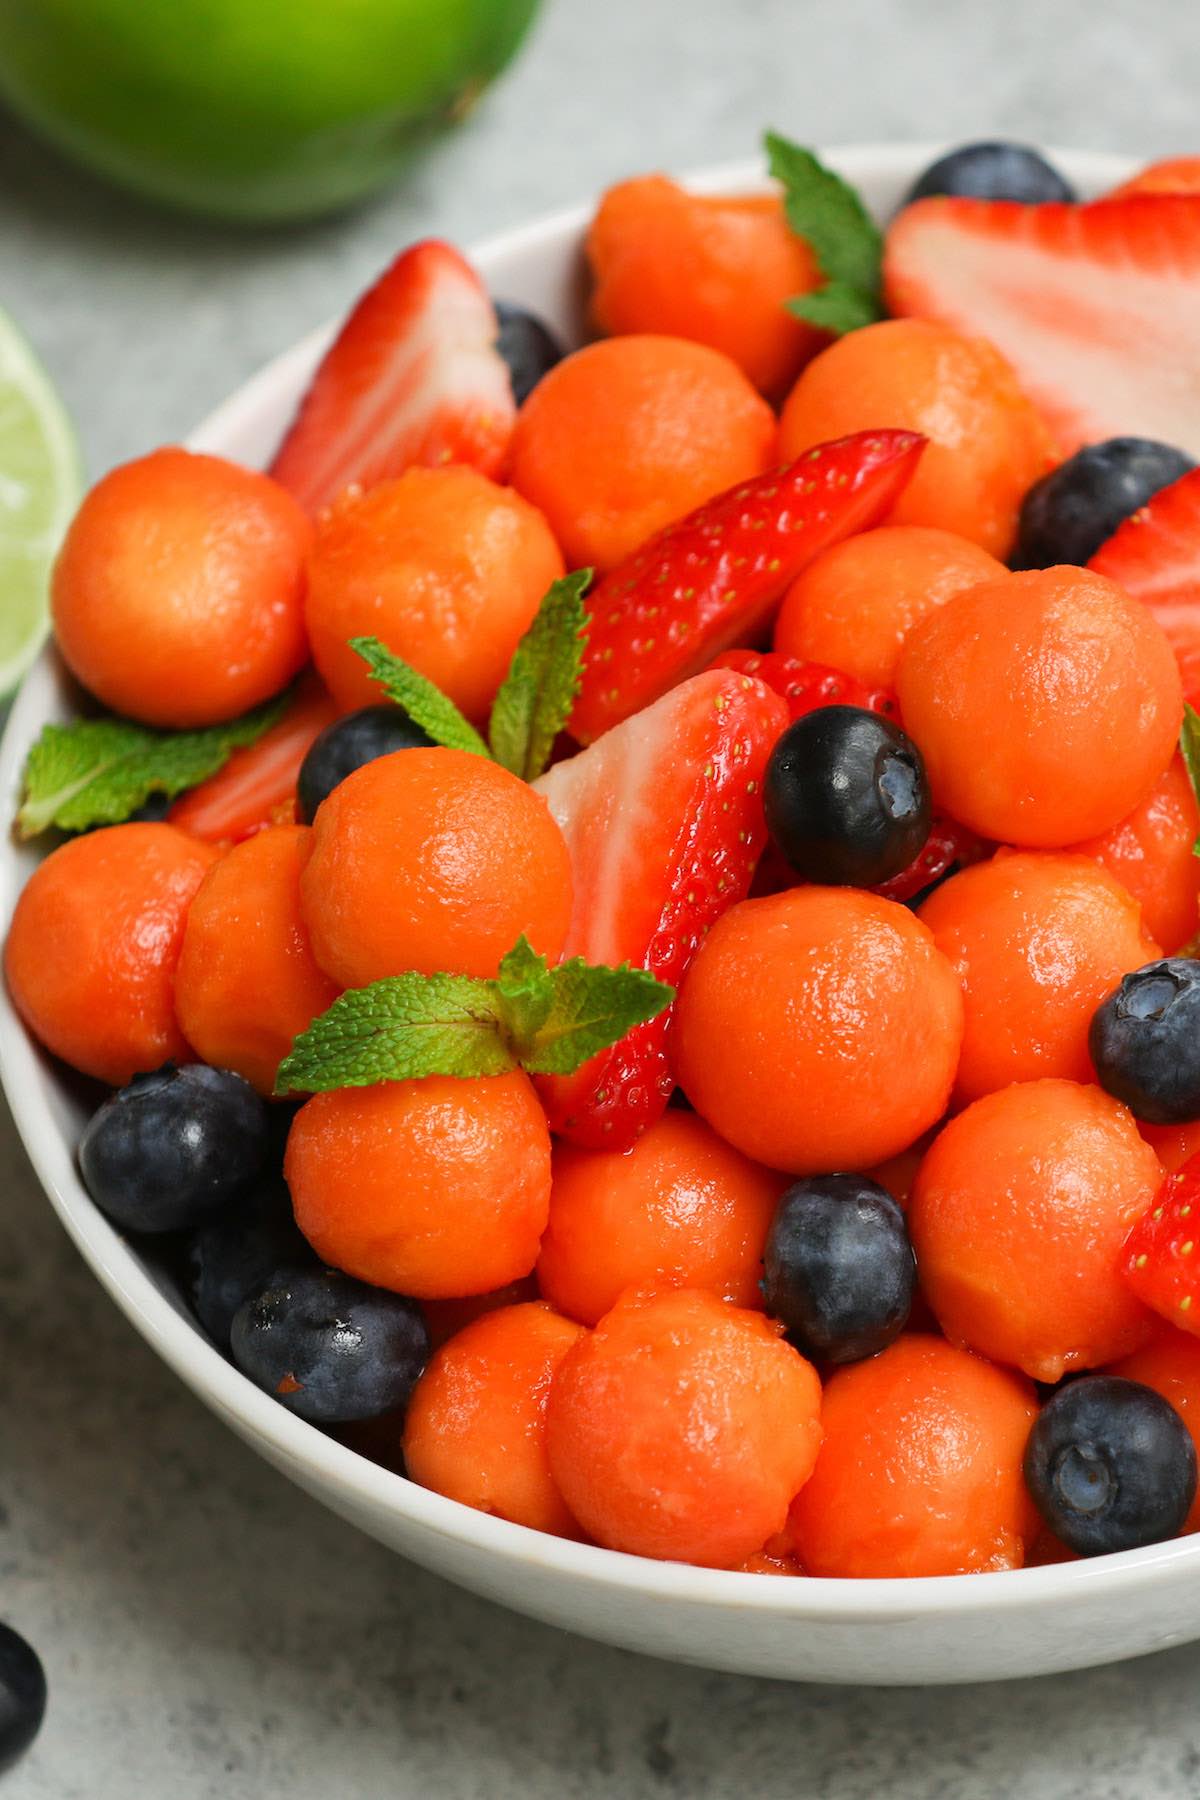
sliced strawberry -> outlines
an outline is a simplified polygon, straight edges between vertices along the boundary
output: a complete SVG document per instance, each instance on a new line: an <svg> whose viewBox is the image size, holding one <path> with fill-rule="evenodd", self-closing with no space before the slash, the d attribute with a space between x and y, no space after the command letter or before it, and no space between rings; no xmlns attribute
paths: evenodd
<svg viewBox="0 0 1200 1800"><path fill-rule="evenodd" d="M981 860L990 853L989 847L970 830L944 815L935 815L925 845L910 865L888 881L872 890L883 897L902 902L912 899L955 867L966 867Z"/></svg>
<svg viewBox="0 0 1200 1800"><path fill-rule="evenodd" d="M1066 455L1088 442L1124 434L1146 436L1200 455L1200 195L1140 195L1079 206L951 198L924 199L901 212L888 230L885 257L885 298L892 313L937 319L969 335L989 338L1011 362L1022 385L1046 415Z"/></svg>
<svg viewBox="0 0 1200 1800"><path fill-rule="evenodd" d="M1197 468L1154 495L1148 503L1120 525L1111 538L1095 553L1089 567L1113 579L1149 607L1171 642L1179 662L1186 696L1193 698L1200 693L1200 472Z"/></svg>
<svg viewBox="0 0 1200 1800"><path fill-rule="evenodd" d="M507 367L495 347L498 325L493 305L478 275L450 244L430 238L405 250L356 304L319 367L271 466L271 472L310 512L316 512L353 484L366 488L413 465L434 466L449 462L469 463L491 476L500 469L516 414Z"/></svg>
<svg viewBox="0 0 1200 1800"><path fill-rule="evenodd" d="M578 755L551 768L536 784L568 839L575 880L574 914L564 954L613 965L627 961L676 986L707 929L731 904L745 897L764 836L760 787L768 755L788 721L785 703L760 683L730 671L711 671L691 679ZM667 1051L669 1012L636 1029L568 1077L539 1078L538 1084L553 1131L589 1148L625 1148L664 1111L674 1083Z"/></svg>
<svg viewBox="0 0 1200 1800"><path fill-rule="evenodd" d="M283 717L253 745L234 751L220 771L177 800L168 814L171 824L210 842L238 842L266 826L294 818L293 804L300 765L316 736L339 715L333 700L313 677L307 677L301 685Z"/></svg>
<svg viewBox="0 0 1200 1800"><path fill-rule="evenodd" d="M1127 1281L1142 1301L1179 1328L1200 1336L1200 1156L1194 1156L1174 1173L1166 1176L1153 1207L1135 1224L1126 1242L1124 1267Z"/></svg>
<svg viewBox="0 0 1200 1800"><path fill-rule="evenodd" d="M860 707L893 719L899 715L895 696L885 688L873 688L833 667L786 656L781 653L736 649L723 652L712 661L710 667L731 669L760 680L787 701L792 721L822 707L837 705Z"/></svg>
<svg viewBox="0 0 1200 1800"><path fill-rule="evenodd" d="M600 581L588 599L591 619L583 678L570 729L580 742L590 742L708 664L722 649L753 636L767 622L791 580L826 547L880 521L915 470L925 440L917 434L894 429L860 433L810 450L787 467L730 489L660 532Z"/></svg>

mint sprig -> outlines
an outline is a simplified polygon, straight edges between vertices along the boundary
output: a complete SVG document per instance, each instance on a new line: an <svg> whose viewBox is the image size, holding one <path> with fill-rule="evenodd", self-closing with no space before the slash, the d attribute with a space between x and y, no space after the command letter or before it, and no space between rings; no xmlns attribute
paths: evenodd
<svg viewBox="0 0 1200 1800"><path fill-rule="evenodd" d="M492 708L489 723L489 742L494 759L526 781L537 779L547 765L556 737L570 716L580 684L588 618L583 599L592 577L591 568L570 573L553 584L543 599L533 623L522 637Z"/></svg>
<svg viewBox="0 0 1200 1800"><path fill-rule="evenodd" d="M1185 703L1179 746L1194 796L1200 807L1200 715L1190 703ZM1200 836L1193 845L1193 854L1200 857Z"/></svg>
<svg viewBox="0 0 1200 1800"><path fill-rule="evenodd" d="M536 618L520 640L491 711L487 743L438 686L372 636L348 640L387 694L438 745L490 757L526 781L536 780L548 763L557 736L569 719L580 684L588 616L582 600L593 575L587 568L555 581L541 601Z"/></svg>
<svg viewBox="0 0 1200 1800"><path fill-rule="evenodd" d="M770 174L783 184L785 216L791 229L810 245L824 280L822 287L787 300L786 307L793 315L839 336L883 318L882 291L882 236L854 188L820 162L813 152L769 131L764 138Z"/></svg>
<svg viewBox="0 0 1200 1800"><path fill-rule="evenodd" d="M674 990L643 970L587 964L579 957L552 968L522 937L501 963L496 980L408 973L345 992L297 1038L277 1074L276 1093L317 1092L434 1075L458 1077L491 1076L522 1066L531 1073L568 1074L637 1025L657 1016L674 999Z"/></svg>
<svg viewBox="0 0 1200 1800"><path fill-rule="evenodd" d="M23 796L16 820L18 836L27 840L53 827L76 832L124 821L156 792L172 798L218 772L235 749L251 745L281 718L288 696L283 695L230 722L208 728L165 733L116 717L77 720L65 725L47 724L28 754L23 775Z"/></svg>
<svg viewBox="0 0 1200 1800"><path fill-rule="evenodd" d="M484 740L453 703L435 684L390 650L376 637L358 637L348 640L350 646L367 664L373 679L379 682L388 698L397 705L439 746L457 749L486 757L490 754Z"/></svg>

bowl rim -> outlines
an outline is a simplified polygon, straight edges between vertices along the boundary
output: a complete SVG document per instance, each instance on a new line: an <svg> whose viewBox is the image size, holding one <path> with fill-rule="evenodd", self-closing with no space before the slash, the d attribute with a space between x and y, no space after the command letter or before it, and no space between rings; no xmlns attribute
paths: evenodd
<svg viewBox="0 0 1200 1800"><path fill-rule="evenodd" d="M239 1372L169 1300L83 1190L68 1146L39 1087L49 1060L28 1035L0 982L0 1079L29 1160L67 1233L119 1308L172 1371L219 1415L294 1480L338 1492L359 1515L371 1510L404 1516L428 1533L467 1550L626 1596L654 1596L717 1612L729 1608L799 1621L866 1625L1055 1607L1070 1599L1110 1597L1173 1580L1200 1563L1200 1534L1103 1557L1015 1570L951 1576L853 1579L809 1576L792 1580L646 1559L544 1534L445 1498L370 1460L282 1407ZM185 439L191 448L216 450L259 410L265 395L290 382L332 335L332 323L315 330L264 364ZM0 804L14 806L25 749L36 734L62 667L48 644L21 683L0 742ZM822 153L850 179L907 179L948 146L943 143L834 146ZM481 268L582 229L593 207L584 201L468 246L467 255ZM1101 190L1126 176L1135 164L1127 156L1052 148L1045 152L1085 189ZM703 168L681 178L698 191L720 192L765 185L762 160L750 159ZM6 924L20 885L20 867L10 837L0 857L0 895Z"/></svg>

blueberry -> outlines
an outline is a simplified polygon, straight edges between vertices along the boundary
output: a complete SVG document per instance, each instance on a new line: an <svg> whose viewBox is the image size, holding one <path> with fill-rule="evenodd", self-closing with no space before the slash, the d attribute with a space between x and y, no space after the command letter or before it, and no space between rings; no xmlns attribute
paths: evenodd
<svg viewBox="0 0 1200 1800"><path fill-rule="evenodd" d="M1030 570L1062 564L1084 565L1124 520L1131 516L1157 492L1186 474L1195 464L1182 451L1154 440L1122 436L1084 447L1028 489L1022 505L1013 567Z"/></svg>
<svg viewBox="0 0 1200 1800"><path fill-rule="evenodd" d="M255 1296L278 1269L317 1261L295 1223L290 1196L282 1180L268 1180L193 1235L188 1247L190 1270L189 1290L192 1306L202 1326L221 1350L228 1351L233 1317L246 1300Z"/></svg>
<svg viewBox="0 0 1200 1800"><path fill-rule="evenodd" d="M1100 1085L1130 1108L1138 1119L1154 1124L1181 1124L1200 1119L1200 962L1179 957L1155 961L1125 976L1094 1014L1089 1031L1089 1050Z"/></svg>
<svg viewBox="0 0 1200 1800"><path fill-rule="evenodd" d="M1179 1413L1159 1393L1133 1380L1092 1374L1073 1381L1053 1393L1040 1412L1028 1441L1024 1464L1027 1486L1046 1523L1071 1550L1085 1556L1115 1552L1169 1539L1182 1530L1197 1489L1197 1461L1192 1439Z"/></svg>
<svg viewBox="0 0 1200 1800"><path fill-rule="evenodd" d="M774 843L790 865L809 881L836 885L876 886L908 867L925 843L931 823L930 795L923 760L915 744L897 725L865 709L834 705L814 711L793 722L776 743L768 762L764 784L765 817Z"/></svg>
<svg viewBox="0 0 1200 1800"><path fill-rule="evenodd" d="M404 1405L430 1353L425 1320L415 1302L331 1270L291 1268L276 1272L258 1295L245 1301L234 1317L231 1334L232 1357L242 1372L298 1416L322 1424L367 1419Z"/></svg>
<svg viewBox="0 0 1200 1800"><path fill-rule="evenodd" d="M0 1624L0 1772L10 1767L25 1751L38 1733L44 1716L47 1696L46 1679L40 1659L27 1641L9 1626Z"/></svg>
<svg viewBox="0 0 1200 1800"><path fill-rule="evenodd" d="M303 822L311 824L321 802L354 770L379 757L402 749L429 747L434 741L397 706L390 703L367 707L344 716L325 727L311 745L301 765L297 783L298 812Z"/></svg>
<svg viewBox="0 0 1200 1800"><path fill-rule="evenodd" d="M565 348L540 318L510 302L496 301L495 308L499 325L497 348L508 366L515 401L519 407L545 374L566 356Z"/></svg>
<svg viewBox="0 0 1200 1800"><path fill-rule="evenodd" d="M250 1186L263 1167L269 1148L268 1106L241 1076L202 1065L167 1066L152 1074L141 1075L104 1101L85 1128L79 1147L79 1162L85 1185L93 1200L117 1224L129 1230L155 1233L195 1227L217 1214Z"/></svg>
<svg viewBox="0 0 1200 1800"><path fill-rule="evenodd" d="M763 1288L767 1313L783 1322L790 1338L806 1355L837 1364L860 1360L886 1347L900 1334L909 1316L915 1288L915 1262L901 1207L885 1189L862 1175L836 1174L799 1180L780 1199L767 1240Z"/></svg>
<svg viewBox="0 0 1200 1800"><path fill-rule="evenodd" d="M933 196L952 196L996 200L1011 200L1031 204L1053 201L1071 202L1078 198L1072 186L1035 150L1024 145L1000 141L983 141L962 145L942 156L925 170L906 195L904 204Z"/></svg>

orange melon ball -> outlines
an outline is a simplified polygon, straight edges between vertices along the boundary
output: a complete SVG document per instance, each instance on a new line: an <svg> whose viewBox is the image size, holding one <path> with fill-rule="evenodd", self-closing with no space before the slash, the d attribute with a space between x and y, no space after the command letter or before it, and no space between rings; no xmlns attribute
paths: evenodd
<svg viewBox="0 0 1200 1800"><path fill-rule="evenodd" d="M545 1119L531 1084L521 1071L485 1078L434 1077L319 1093L298 1111L288 1137L284 1166L297 1224L322 1260L364 1281L424 1300L485 1294L531 1272L549 1211L550 1145Z"/></svg>
<svg viewBox="0 0 1200 1800"><path fill-rule="evenodd" d="M774 414L736 364L721 352L679 337L639 334L606 339L575 352L544 375L521 409L510 449L513 486L546 515L571 566L593 566L600 574L614 567L650 536L716 494L764 471L776 457L777 428Z"/></svg>
<svg viewBox="0 0 1200 1800"><path fill-rule="evenodd" d="M973 541L932 527L886 526L857 535L827 549L791 584L775 624L774 648L782 654L831 666L860 679L872 687L893 688L901 648L908 631L930 612L963 589L1005 575L1004 566Z"/></svg>
<svg viewBox="0 0 1200 1800"><path fill-rule="evenodd" d="M1130 1227L1152 1202L1162 1178L1158 1160L1124 1107L1097 1088L1058 1079L1013 1085L976 1101L947 1125L935 1140L918 1173L907 1214L923 1290L947 1337L1046 1382L1108 1362L1139 1347L1153 1330L1153 1315L1135 1299L1119 1270L1120 1254Z"/></svg>
<svg viewBox="0 0 1200 1800"><path fill-rule="evenodd" d="M1103 575L1067 566L1016 574L960 592L913 629L905 641L897 671L897 693L906 728L923 752L936 803L984 837L1032 848L1059 848L1107 831L1146 799L1172 759L1182 719L1182 689L1171 647L1149 611Z"/></svg>
<svg viewBox="0 0 1200 1800"><path fill-rule="evenodd" d="M549 586L565 572L562 556L544 516L521 496L461 464L437 469L414 468L336 503L321 519L308 568L307 625L317 669L338 703L347 711L379 701L381 692L348 639L373 635L437 686L474 722L483 723L519 641L531 623Z"/></svg>
<svg viewBox="0 0 1200 1800"><path fill-rule="evenodd" d="M964 337L945 326L925 320L903 319L880 322L843 336L808 364L784 406L780 423L781 460L790 461L811 446L863 429L904 428L922 432L930 441L913 478L892 510L890 523L938 528L972 540L995 557L1007 557L1015 539L1019 508L1026 490L1052 466L1051 444L1043 419L1019 386L1010 365L988 341Z"/></svg>
<svg viewBox="0 0 1200 1800"><path fill-rule="evenodd" d="M56 641L68 666L87 689L116 711L152 725L177 728L206 726L235 717L283 688L309 658L304 619L305 562L312 540L313 526L294 499L272 478L217 457L167 447L114 469L91 489L71 525L54 568L51 604Z"/></svg>
<svg viewBox="0 0 1200 1800"><path fill-rule="evenodd" d="M626 1299L577 1342L561 1363L550 1394L547 1441L552 1475L573 1515L596 1542L637 1555L728 1568L741 1564L784 1526L790 1501L810 1475L820 1442L820 1384L812 1367L762 1314L732 1307L706 1291L682 1289Z"/></svg>
<svg viewBox="0 0 1200 1800"><path fill-rule="evenodd" d="M1020 1568L1040 1523L1022 1478L1025 1443L1037 1413L1036 1393L1028 1382L936 1337L910 1333L873 1358L835 1372L826 1385L822 1407L824 1438L814 1472L793 1503L789 1522L796 1553L810 1576L881 1578L960 1574Z"/></svg>
<svg viewBox="0 0 1200 1800"><path fill-rule="evenodd" d="M118 1087L137 1073L153 1071L169 1060L189 1060L189 1049L174 1015L174 982L189 906L219 851L163 823L127 823L76 837L59 846L36 868L17 899L4 952L5 975L15 1007L30 1030L48 1050L82 1072Z"/></svg>
<svg viewBox="0 0 1200 1800"><path fill-rule="evenodd" d="M546 1411L552 1380L568 1350L583 1334L581 1328L538 1301L494 1310L474 1321L435 1352L413 1391L405 1418L403 1444L405 1469L412 1480L460 1503L531 1528L570 1538L581 1535L551 1476L545 1440Z"/></svg>
<svg viewBox="0 0 1200 1800"><path fill-rule="evenodd" d="M280 826L264 830L234 847L210 869L189 910L175 982L175 1011L185 1036L205 1062L240 1074L266 1096L273 1093L277 1069L298 1034L331 1005L339 990L315 963L300 914L300 876L310 854L312 833L302 826Z"/></svg>
<svg viewBox="0 0 1200 1800"><path fill-rule="evenodd" d="M1074 846L1078 853L1092 857L1111 873L1141 905L1145 928L1167 954L1174 954L1197 935L1200 924L1200 860L1193 851L1200 834L1200 814L1181 755L1176 754L1139 806L1104 834Z"/></svg>
<svg viewBox="0 0 1200 1800"><path fill-rule="evenodd" d="M688 971L675 1006L673 1052L678 1080L693 1105L719 1134L756 1161L798 1174L867 1169L903 1150L940 1118L950 1097L963 1033L963 1001L957 976L928 931L905 907L859 890L808 886L738 904L709 931Z"/></svg>
<svg viewBox="0 0 1200 1800"><path fill-rule="evenodd" d="M703 1288L743 1307L759 1307L763 1249L784 1178L743 1156L694 1114L672 1109L623 1152L590 1151L563 1144L555 1145L550 1216L537 1267L542 1294L563 1313L588 1325L595 1324L630 1287L648 1291L657 1286Z"/></svg>
<svg viewBox="0 0 1200 1800"><path fill-rule="evenodd" d="M301 908L318 965L342 987L355 987L410 970L494 977L503 957L524 934L537 951L555 961L563 946L572 910L571 865L566 843L542 795L486 757L443 748L396 751L361 766L337 786L319 808L313 828L313 850L301 877Z"/></svg>
<svg viewBox="0 0 1200 1800"><path fill-rule="evenodd" d="M1093 1013L1124 975L1159 956L1159 947L1143 929L1140 905L1107 872L1085 857L1039 852L1004 853L965 870L939 886L920 909L920 916L961 980L965 1005L965 1027L955 1092L965 1102L1010 1084L1049 1076L1084 1082L1095 1079L1087 1041Z"/></svg>

